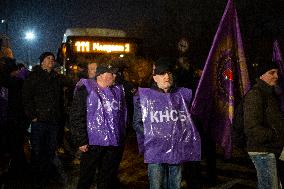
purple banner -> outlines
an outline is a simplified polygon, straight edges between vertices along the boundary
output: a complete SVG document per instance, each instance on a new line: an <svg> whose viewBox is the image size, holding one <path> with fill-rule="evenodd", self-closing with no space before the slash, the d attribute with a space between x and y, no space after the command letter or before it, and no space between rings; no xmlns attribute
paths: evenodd
<svg viewBox="0 0 284 189"><path fill-rule="evenodd" d="M281 91L279 95L281 103L281 111L284 112L284 66L283 62L282 55L278 41L276 40L273 44L273 61L277 62L277 63L279 67L279 86Z"/></svg>
<svg viewBox="0 0 284 189"><path fill-rule="evenodd" d="M237 13L232 0L229 0L214 38L214 40L208 56L206 62L191 108L191 112L202 120L202 125L204 126L205 132L208 132L215 141L224 148L225 156L230 158L231 152L231 127L235 105L239 102L241 98L249 89L250 85L247 67L243 47L238 20Z"/></svg>

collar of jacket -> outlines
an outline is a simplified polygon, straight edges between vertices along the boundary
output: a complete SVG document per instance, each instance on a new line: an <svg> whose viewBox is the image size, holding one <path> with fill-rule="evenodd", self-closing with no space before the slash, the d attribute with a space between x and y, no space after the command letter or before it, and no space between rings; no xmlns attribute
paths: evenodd
<svg viewBox="0 0 284 189"><path fill-rule="evenodd" d="M38 70L43 73L53 77L54 75L55 77L56 73L54 70L51 70L49 73L48 71L41 68Z"/></svg>
<svg viewBox="0 0 284 189"><path fill-rule="evenodd" d="M271 94L274 93L274 87L269 85L264 81L258 78L256 80L257 84L256 85L262 89L260 90L262 90L267 93Z"/></svg>

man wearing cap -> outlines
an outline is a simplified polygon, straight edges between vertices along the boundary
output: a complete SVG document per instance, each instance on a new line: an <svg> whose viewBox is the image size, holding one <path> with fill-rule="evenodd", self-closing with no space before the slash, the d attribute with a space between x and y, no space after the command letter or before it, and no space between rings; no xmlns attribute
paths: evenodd
<svg viewBox="0 0 284 189"><path fill-rule="evenodd" d="M95 174L97 176L96 181L97 189L109 189L118 187L114 186L121 158L122 148L125 137L126 117L126 105L125 101L124 90L122 86L115 84L115 81L117 69L109 64L101 64L96 67L96 80L92 79L82 79L78 82L76 87L70 116L71 128L71 132L75 144L79 149L82 152L80 166L80 176L77 188L80 189L86 189L91 187L94 176Z"/></svg>
<svg viewBox="0 0 284 189"><path fill-rule="evenodd" d="M161 58L154 63L153 78L154 82L152 88L139 88L137 96L134 97L134 111L133 126L136 131L139 148L139 152L144 154L144 162L148 164L148 176L150 187L150 189L159 189L163 188L168 189L178 189L181 187L182 173L182 163L190 161L200 161L201 146L199 133L193 123L189 111L189 107L192 96L192 90L185 88L178 88L174 86L171 64L169 59L165 58Z"/></svg>
<svg viewBox="0 0 284 189"><path fill-rule="evenodd" d="M258 65L258 78L256 79L256 83L253 87L247 94L244 101L244 127L247 140L247 150L250 157L255 166L257 172L258 184L258 189L267 189L278 188L277 168L278 169L277 161L284 145L284 120L280 110L280 106L275 93L274 88L278 80L278 67L276 63L271 61L268 61Z"/></svg>
<svg viewBox="0 0 284 189"><path fill-rule="evenodd" d="M41 64L32 71L24 82L22 94L25 112L31 122L31 162L34 181L34 186L39 188L45 185L48 178L52 175L51 170L54 170L54 166L52 162L54 160L57 143L57 134L59 126L58 123L61 118L63 110L62 97L62 85L61 81L53 70L53 68L55 61L55 57L53 53L49 52L43 52L39 58Z"/></svg>

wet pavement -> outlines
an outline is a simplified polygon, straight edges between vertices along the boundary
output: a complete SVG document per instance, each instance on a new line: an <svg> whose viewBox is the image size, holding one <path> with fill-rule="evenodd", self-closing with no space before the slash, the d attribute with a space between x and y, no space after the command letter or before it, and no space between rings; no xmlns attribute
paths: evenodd
<svg viewBox="0 0 284 189"><path fill-rule="evenodd" d="M206 179L206 166L204 162L202 162L202 173L204 180L202 189L256 189L256 174L253 166L249 159L241 154L235 153L232 159L226 161L221 154L221 150L217 150L218 153L217 158L217 184L214 186L208 186ZM133 133L128 136L122 162L121 161L119 173L120 185L116 189L148 189L147 172L147 168L143 161L143 157L137 153L138 151L135 134ZM25 165L21 170L13 171L10 167L9 171L1 169L0 174L0 189L31 189L31 181L32 179L29 172L29 165ZM78 181L79 171L79 165L66 156L63 152L60 156L67 174L68 178L67 184L63 185L55 181L50 181L48 185L44 188L49 189L75 189ZM183 188L185 188L186 184L183 180ZM0 164L4 162L4 160L0 160ZM95 189L94 185L91 189ZM9 163L9 161L5 162Z"/></svg>

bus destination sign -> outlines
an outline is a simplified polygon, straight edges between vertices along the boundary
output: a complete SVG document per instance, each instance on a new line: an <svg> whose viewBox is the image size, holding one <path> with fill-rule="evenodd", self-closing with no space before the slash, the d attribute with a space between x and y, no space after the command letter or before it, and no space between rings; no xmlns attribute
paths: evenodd
<svg viewBox="0 0 284 189"><path fill-rule="evenodd" d="M76 41L75 44L75 51L81 53L130 53L130 43L116 43L112 42L92 41Z"/></svg>

